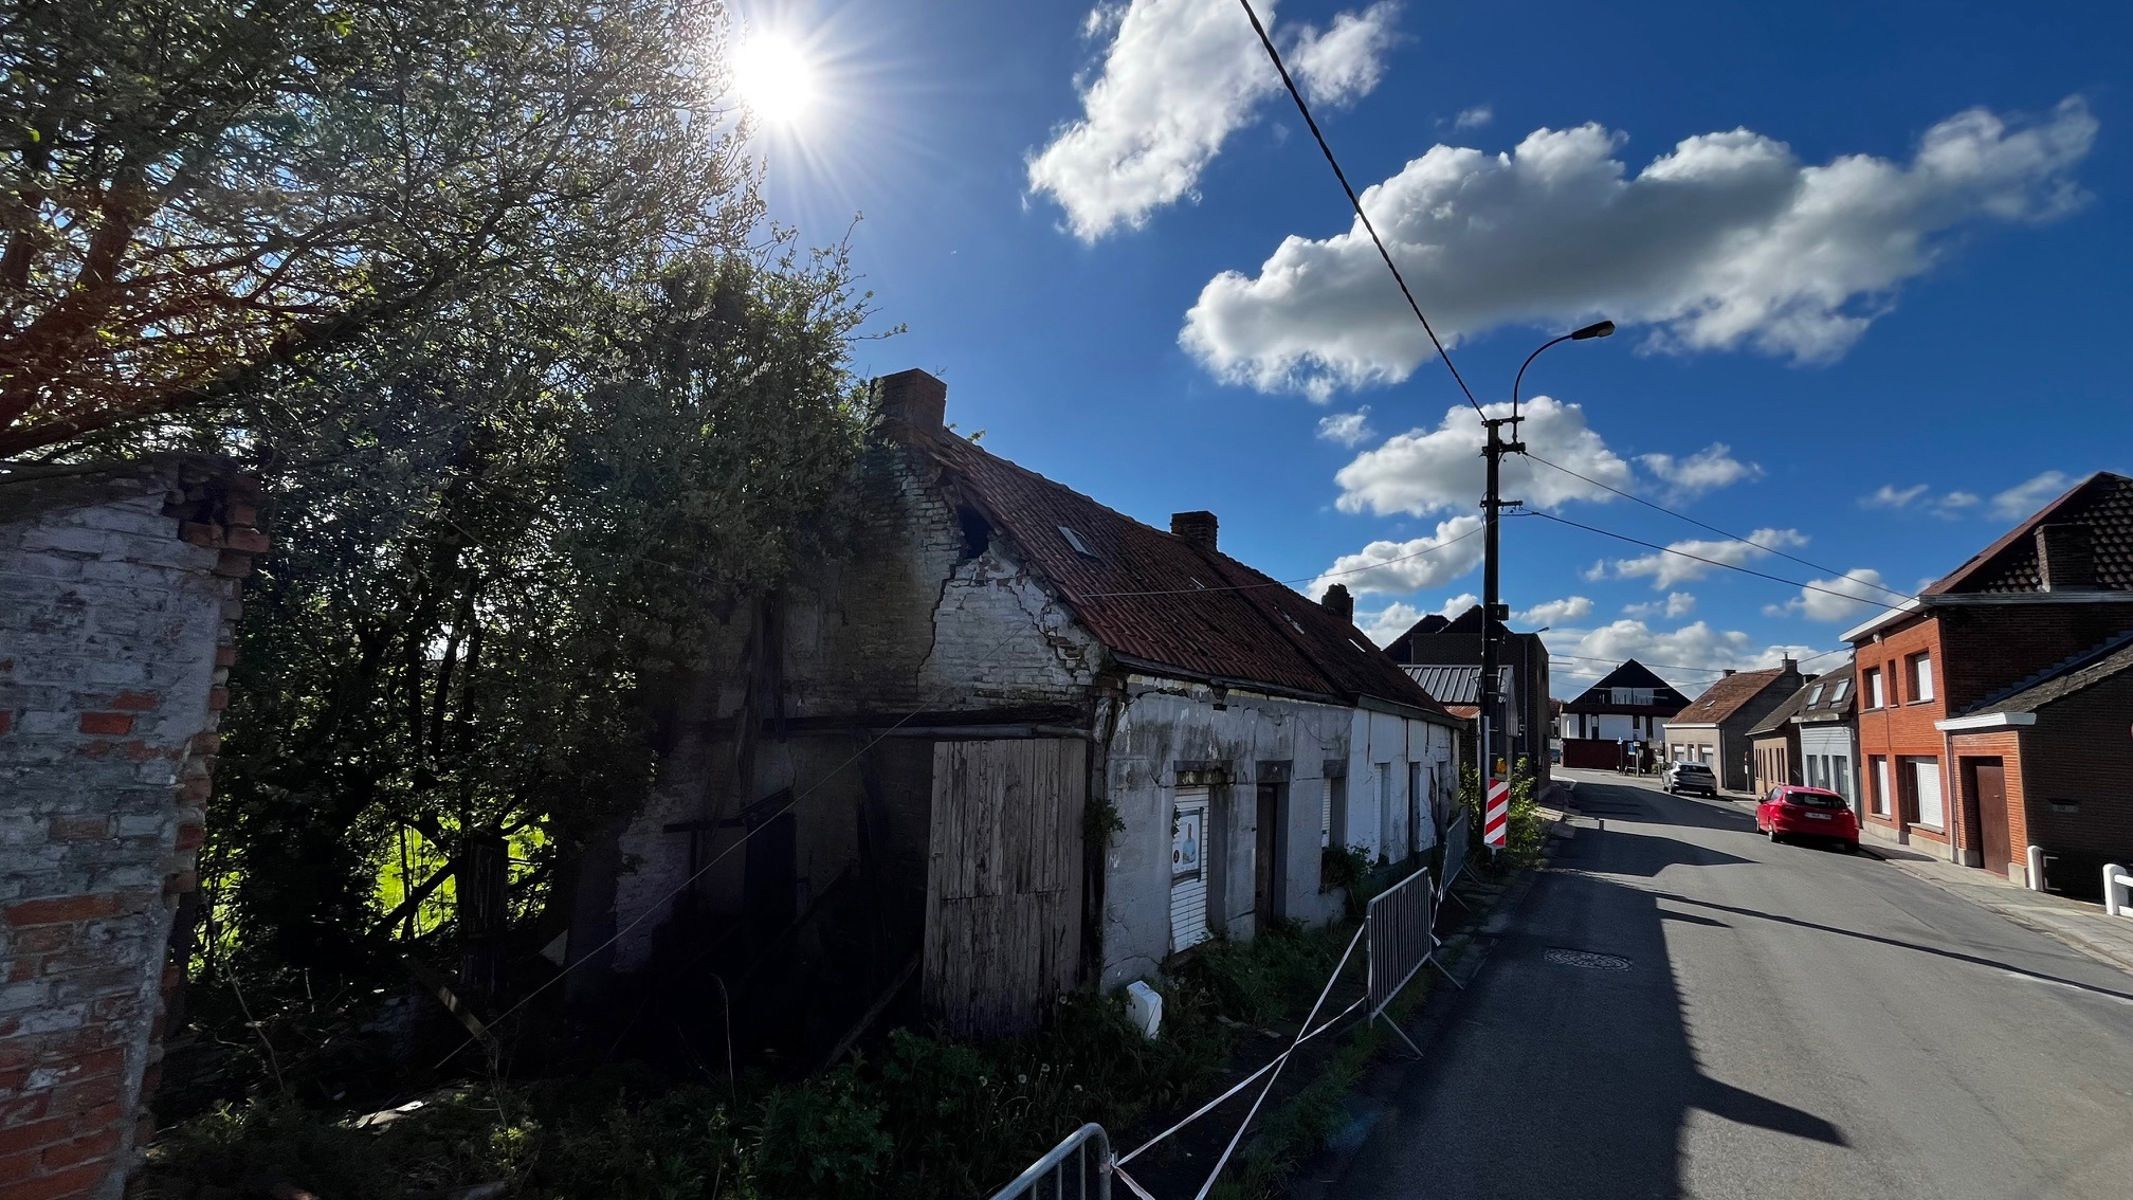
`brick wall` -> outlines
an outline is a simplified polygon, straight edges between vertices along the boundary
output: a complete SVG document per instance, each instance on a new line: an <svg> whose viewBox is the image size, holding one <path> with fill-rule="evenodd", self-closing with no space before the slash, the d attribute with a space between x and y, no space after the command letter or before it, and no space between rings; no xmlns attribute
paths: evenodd
<svg viewBox="0 0 2133 1200"><path fill-rule="evenodd" d="M2104 862L2133 863L2133 673L2103 682L2039 709L2037 724L2022 733L2031 839L2056 859L2054 884L2086 896L2100 892L2100 867Z"/></svg>
<svg viewBox="0 0 2133 1200"><path fill-rule="evenodd" d="M1970 805L1969 772L1965 770L1966 760L1997 759L2002 763L2007 814L2010 878L2020 879L2026 867L2026 849L2033 842L2025 788L2024 734L2013 729L1953 733L1948 742L1952 751L1949 799L1951 809L1962 815L1965 849L1979 849L1982 845L1982 832L1968 828Z"/></svg>
<svg viewBox="0 0 2133 1200"><path fill-rule="evenodd" d="M1858 766L1866 827L1889 837L1934 843L1937 851L1947 845L1959 811L1943 765L1942 795L1948 814L1948 831L1916 825L1907 820L1901 759L1913 756L1942 760L1947 743L1935 723L1948 715L1946 664L1942 641L1942 617L1938 615L1911 622L1878 640L1858 645L1854 665L1859 749ZM1922 702L1911 701L1911 684L1905 676L1907 659L1923 651L1932 663L1935 699ZM1885 812L1874 811L1880 784L1873 760L1887 759L1893 794L1881 802ZM1867 683L1868 670L1880 671L1885 708L1868 708L1873 693Z"/></svg>
<svg viewBox="0 0 2133 1200"><path fill-rule="evenodd" d="M252 490L217 459L163 456L122 467L20 470L0 475L0 965L0 1200L117 1197L148 1133L143 1100L154 1090L164 994L176 975L164 962L176 898L192 889L236 619L239 582L266 541L256 530Z"/></svg>

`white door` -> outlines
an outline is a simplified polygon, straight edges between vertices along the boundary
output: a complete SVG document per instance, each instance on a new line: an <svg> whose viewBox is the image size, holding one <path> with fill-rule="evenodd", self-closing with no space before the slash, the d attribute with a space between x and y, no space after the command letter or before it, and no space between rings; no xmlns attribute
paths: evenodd
<svg viewBox="0 0 2133 1200"><path fill-rule="evenodd" d="M1173 954L1208 940L1208 837L1209 793L1205 788L1179 790L1174 801L1172 864L1173 874L1170 897L1171 947Z"/></svg>

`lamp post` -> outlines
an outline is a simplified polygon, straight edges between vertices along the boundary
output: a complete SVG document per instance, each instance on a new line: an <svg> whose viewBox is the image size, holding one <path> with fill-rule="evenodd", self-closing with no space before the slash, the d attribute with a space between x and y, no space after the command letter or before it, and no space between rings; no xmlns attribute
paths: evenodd
<svg viewBox="0 0 2133 1200"><path fill-rule="evenodd" d="M1616 330L1612 320L1603 320L1549 340L1529 354L1514 377L1512 417L1485 418L1486 494L1482 505L1485 515L1484 618L1478 698L1479 720L1477 762L1484 807L1491 783L1496 779L1495 732L1501 726L1498 717L1500 694L1497 678L1499 656L1498 621L1508 619L1508 610L1499 602L1499 511L1507 505L1499 496L1499 465L1503 454L1523 452L1526 448L1517 438L1519 396L1524 372L1541 353L1562 342L1591 340L1611 335ZM1511 441L1504 441L1501 430L1506 423L1512 426Z"/></svg>

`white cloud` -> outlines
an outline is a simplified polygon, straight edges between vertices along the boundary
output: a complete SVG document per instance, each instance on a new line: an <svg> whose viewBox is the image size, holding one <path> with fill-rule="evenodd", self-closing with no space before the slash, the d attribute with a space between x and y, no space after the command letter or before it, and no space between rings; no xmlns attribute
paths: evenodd
<svg viewBox="0 0 2133 1200"><path fill-rule="evenodd" d="M1403 602L1394 602L1384 609L1374 612L1357 612L1356 625L1376 646L1384 647L1401 635L1425 614L1419 607Z"/></svg>
<svg viewBox="0 0 2133 1200"><path fill-rule="evenodd" d="M1980 108L1960 113L1928 129L1908 163L1854 154L1815 166L1801 162L1785 144L1744 129L1692 136L1635 172L1616 155L1625 138L1598 125L1532 132L1509 154L1438 145L1362 195L1365 206L1440 333L1453 340L1509 323L1559 329L1601 314L1650 327L1647 345L1670 352L1745 348L1806 363L1833 359L1859 337L1901 284L1933 267L1951 243L1950 232L1982 221L2043 221L2075 209L2085 198L2071 177L2094 140L2098 123L2078 96L2038 119L2008 118ZM1286 237L1253 276L1230 270L1210 280L1186 316L1179 340L1215 377L1273 392L1403 381L1431 351L1358 222L1333 237Z"/></svg>
<svg viewBox="0 0 2133 1200"><path fill-rule="evenodd" d="M1724 443L1714 443L1702 451L1680 458L1662 453L1642 454L1638 460L1649 471L1667 485L1676 496L1692 496L1747 480L1761 477L1765 473L1759 464L1742 462L1732 457L1729 446Z"/></svg>
<svg viewBox="0 0 2133 1200"><path fill-rule="evenodd" d="M1307 596L1320 596L1331 583L1343 583L1354 593L1406 593L1442 585L1480 566L1485 542L1479 533L1483 523L1478 516L1457 516L1438 524L1435 535L1403 541L1373 541L1357 553L1341 556L1306 591Z"/></svg>
<svg viewBox="0 0 2133 1200"><path fill-rule="evenodd" d="M1798 613L1814 621L1853 623L1871 612L1897 600L1885 587L1884 577L1873 568L1855 568L1836 579L1811 579L1797 597L1784 603L1765 606L1764 615L1783 616Z"/></svg>
<svg viewBox="0 0 2133 1200"><path fill-rule="evenodd" d="M1779 666L1787 656L1803 662L1827 648L1793 644L1761 644L1745 631L1716 629L1702 620L1670 630L1655 629L1642 620L1622 619L1594 629L1554 631L1545 638L1550 649L1555 656L1551 663L1551 683L1558 695L1573 696L1627 658L1637 658L1693 698L1717 678L1720 668L1751 669ZM1683 666L1709 669L1694 671L1679 670Z"/></svg>
<svg viewBox="0 0 2133 1200"><path fill-rule="evenodd" d="M1425 515L1436 511L1472 509L1485 487L1485 466L1480 456L1485 439L1480 415L1471 406L1450 407L1439 426L1395 435L1378 448L1359 455L1335 475L1342 492L1337 502L1341 511ZM1582 407L1541 396L1522 406L1523 439L1533 452L1579 473L1619 488L1627 488L1632 482L1630 467L1586 423ZM1520 456L1508 456L1500 469L1503 493L1541 507L1553 507L1569 500L1608 501L1610 494L1562 472L1537 465ZM1509 415L1508 403L1486 406L1490 416Z"/></svg>
<svg viewBox="0 0 2133 1200"><path fill-rule="evenodd" d="M1356 411L1328 415L1317 422L1316 437L1352 448L1374 437L1376 431L1368 424L1369 406L1363 406Z"/></svg>
<svg viewBox="0 0 2133 1200"><path fill-rule="evenodd" d="M1622 609L1625 616L1640 618L1659 616L1678 618L1686 615L1693 610L1697 599L1693 594L1681 591L1669 592L1667 599L1627 605Z"/></svg>
<svg viewBox="0 0 2133 1200"><path fill-rule="evenodd" d="M1364 11L1340 13L1323 33L1307 26L1301 30L1293 47L1284 55L1308 100L1315 104L1343 106L1374 90L1381 79L1385 54L1395 41L1398 6L1393 0L1381 0Z"/></svg>
<svg viewBox="0 0 2133 1200"><path fill-rule="evenodd" d="M1603 581L1608 578L1609 570L1609 563L1604 558L1594 562L1591 566L1580 572L1581 578L1589 582L1596 582Z"/></svg>
<svg viewBox="0 0 2133 1200"><path fill-rule="evenodd" d="M1594 602L1585 596L1573 595L1565 598L1543 602L1513 614L1513 620L1521 624L1536 626L1550 626L1583 619L1590 616L1594 610Z"/></svg>
<svg viewBox="0 0 2133 1200"><path fill-rule="evenodd" d="M1281 84L1248 22L1235 6L1201 0L1133 0L1128 4L1099 4L1083 23L1083 34L1093 39L1110 38L1093 82L1076 81L1084 113L1056 128L1048 144L1031 155L1026 168L1029 190L1049 196L1063 208L1073 234L1089 242L1122 228L1141 228L1156 209L1193 196L1200 176L1231 135L1256 120L1261 103L1281 92ZM1289 44L1302 85L1329 103L1351 102L1377 84L1395 6L1382 2L1361 13L1342 13L1323 34L1307 27ZM1260 0L1261 17L1273 28L1274 0Z"/></svg>
<svg viewBox="0 0 2133 1200"><path fill-rule="evenodd" d="M2074 481L2069 475L2057 470L2048 470L2022 483L1995 494L1991 501L1993 515L2003 519L2016 520L2025 518L2069 488Z"/></svg>
<svg viewBox="0 0 2133 1200"><path fill-rule="evenodd" d="M1936 497L1927 484L1921 483L1903 487L1885 483L1873 493L1859 498L1860 507L1899 510L1915 508L1941 517L1953 519L1981 503L1981 498L1974 493L1960 490L1951 491Z"/></svg>
<svg viewBox="0 0 2133 1200"><path fill-rule="evenodd" d="M1656 589L1701 578L1720 566L1739 566L1769 554L1763 547L1780 548L1805 546L1808 539L1796 530L1764 528L1752 531L1746 540L1687 540L1670 543L1666 551L1614 561L1609 570L1614 578L1651 577Z"/></svg>
<svg viewBox="0 0 2133 1200"><path fill-rule="evenodd" d="M1462 110L1451 120L1452 127L1457 130L1469 130L1482 128L1493 120L1493 111L1491 105L1479 104Z"/></svg>
<svg viewBox="0 0 2133 1200"><path fill-rule="evenodd" d="M1900 488L1893 484L1884 484L1873 493L1860 499L1860 507L1898 509L1906 508L1929 491L1928 485L1922 483Z"/></svg>

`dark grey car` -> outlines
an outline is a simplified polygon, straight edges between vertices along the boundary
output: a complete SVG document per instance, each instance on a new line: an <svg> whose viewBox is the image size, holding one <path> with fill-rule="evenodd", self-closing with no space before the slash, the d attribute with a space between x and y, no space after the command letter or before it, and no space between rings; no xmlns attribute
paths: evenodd
<svg viewBox="0 0 2133 1200"><path fill-rule="evenodd" d="M1715 799L1717 795L1717 786L1715 777L1710 767L1699 762L1677 761L1668 764L1663 775L1664 789L1671 794L1696 792Z"/></svg>

